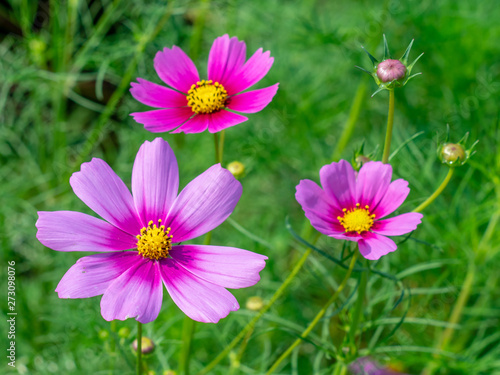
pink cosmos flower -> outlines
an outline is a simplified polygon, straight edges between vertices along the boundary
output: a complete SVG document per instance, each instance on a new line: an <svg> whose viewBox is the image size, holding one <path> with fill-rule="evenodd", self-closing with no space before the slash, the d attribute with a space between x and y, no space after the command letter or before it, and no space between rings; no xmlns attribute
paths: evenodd
<svg viewBox="0 0 500 375"><path fill-rule="evenodd" d="M391 183L392 167L381 162L369 162L363 165L357 174L349 162L342 160L322 167L320 171L320 179L323 189L311 180L302 180L296 189L296 199L301 205L313 227L322 233L334 238L357 242L361 253L366 259L375 260L397 249L396 244L386 236L402 235L414 231L424 215L417 213L406 213L388 219L380 220L392 213L404 202L410 191L407 180L399 179Z"/></svg>
<svg viewBox="0 0 500 375"><path fill-rule="evenodd" d="M101 295L101 313L105 320L134 318L143 324L155 320L161 308L163 295L163 283L172 299L182 311L192 319L203 322L216 322L239 308L238 302L226 288L240 288L252 286L258 282L267 257L245 250L229 247L179 244L211 231L222 223L233 211L241 195L242 187L232 174L218 164L211 167L192 181L178 194L179 179L177 161L172 150L164 140L158 138L152 142L145 142L137 154L132 172L132 194L123 182L103 160L95 158L90 162L82 164L81 171L74 173L70 180L73 191L85 204L106 221L82 213L69 211L39 212L37 239L46 246L56 251L93 251L102 253L82 257L64 275L56 289L60 298L86 298Z"/></svg>
<svg viewBox="0 0 500 375"><path fill-rule="evenodd" d="M153 132L166 132L178 128L172 132L197 133L202 132L208 128L209 132L214 133L248 120L245 116L232 112L255 113L266 107L271 101L278 89L278 83L272 86L252 91L242 92L255 84L265 76L273 64L274 58L270 57L270 52L259 48L246 63L246 44L235 37L230 38L227 34L214 40L209 54L207 74L207 80L201 80L193 62L179 47L165 48L157 53L154 60L154 67L162 81L175 90L138 78L138 83L132 83L131 93L134 98L145 105L161 109L131 114L137 122L143 124L146 130Z"/></svg>

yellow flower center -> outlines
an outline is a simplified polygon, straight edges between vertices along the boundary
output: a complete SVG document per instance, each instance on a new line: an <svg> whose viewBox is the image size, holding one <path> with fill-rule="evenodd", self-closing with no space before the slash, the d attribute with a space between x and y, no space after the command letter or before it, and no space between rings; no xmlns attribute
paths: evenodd
<svg viewBox="0 0 500 375"><path fill-rule="evenodd" d="M356 232L359 234L365 231L367 231L373 226L375 215L370 213L368 204L364 208L360 208L360 204L358 202L355 209L347 210L345 207L343 210L344 213L342 217L340 216L336 217L344 228L346 232Z"/></svg>
<svg viewBox="0 0 500 375"><path fill-rule="evenodd" d="M198 114L209 114L224 108L228 94L222 85L217 82L213 83L211 79L207 81L203 80L194 85L194 83L188 93L187 98L188 104L192 109L192 111Z"/></svg>
<svg viewBox="0 0 500 375"><path fill-rule="evenodd" d="M172 235L169 235L171 228L169 227L165 229L165 225L161 225L161 220L158 220L158 225L153 225L153 221L149 221L148 226L141 229L141 234L136 236L138 240L137 247L138 252L144 257L156 260L167 257L172 247Z"/></svg>

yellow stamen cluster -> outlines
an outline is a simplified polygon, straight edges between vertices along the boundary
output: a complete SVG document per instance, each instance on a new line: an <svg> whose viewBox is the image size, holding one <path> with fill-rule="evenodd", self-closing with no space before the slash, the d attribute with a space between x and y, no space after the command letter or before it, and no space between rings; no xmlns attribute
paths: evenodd
<svg viewBox="0 0 500 375"><path fill-rule="evenodd" d="M172 235L168 235L171 229L170 227L166 228L161 224L161 220L158 220L158 226L151 221L149 221L148 226L141 229L141 234L136 236L138 240L137 247L138 252L144 257L156 260L167 257L172 247Z"/></svg>
<svg viewBox="0 0 500 375"><path fill-rule="evenodd" d="M187 98L188 104L192 109L192 111L198 114L209 114L224 108L228 94L222 85L217 82L213 83L213 80L202 80L195 85L194 83L188 93Z"/></svg>
<svg viewBox="0 0 500 375"><path fill-rule="evenodd" d="M367 231L373 226L375 215L370 213L368 204L364 208L360 208L360 204L358 202L355 209L347 210L345 207L343 210L344 214L343 217L339 216L337 218L342 226L343 226L346 232L356 232L360 234L365 231Z"/></svg>

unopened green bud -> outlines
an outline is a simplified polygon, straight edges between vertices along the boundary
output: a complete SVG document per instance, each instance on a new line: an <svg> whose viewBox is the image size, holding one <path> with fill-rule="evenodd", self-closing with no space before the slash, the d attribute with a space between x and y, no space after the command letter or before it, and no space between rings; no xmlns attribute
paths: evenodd
<svg viewBox="0 0 500 375"><path fill-rule="evenodd" d="M463 146L460 145L460 144L449 143L442 145L440 156L443 163L450 164L454 164L458 162L465 161L466 157L466 152Z"/></svg>
<svg viewBox="0 0 500 375"><path fill-rule="evenodd" d="M448 142L449 136L449 125L447 128L447 135L445 141L439 145L437 150L438 156L442 163L447 165L450 167L454 167L461 166L467 162L467 160L476 152L472 150L479 141L474 142L467 150L466 143L468 139L469 133L466 133L464 137L457 143Z"/></svg>
<svg viewBox="0 0 500 375"><path fill-rule="evenodd" d="M144 354L148 354L153 352L155 348L154 342L149 338L144 336L143 335L141 342L141 352ZM136 353L138 348L137 345L137 339L135 339L132 344L132 348Z"/></svg>
<svg viewBox="0 0 500 375"><path fill-rule="evenodd" d="M408 61L409 54L413 43L413 39L410 43L405 52L399 60L392 59L390 55L388 44L384 34L384 55L382 61L380 62L373 56L369 52L365 50L372 63L372 69L366 69L356 66L356 67L372 76L379 87L372 96L383 90L392 90L398 87L403 87L410 79L422 73L418 73L411 75L411 71L414 65L423 54L419 55L413 62L409 64Z"/></svg>
<svg viewBox="0 0 500 375"><path fill-rule="evenodd" d="M129 337L130 335L130 329L126 327L123 327L119 329L118 334L119 337L125 339Z"/></svg>
<svg viewBox="0 0 500 375"><path fill-rule="evenodd" d="M364 150L364 140L359 147L354 150L354 154L351 160L351 164L356 171L359 171L362 166L366 163L370 161L374 160L375 154L376 154L376 150L370 153L366 154Z"/></svg>
<svg viewBox="0 0 500 375"><path fill-rule="evenodd" d="M245 170L244 164L238 161L234 161L227 165L227 169L232 173L235 178L240 178L244 176Z"/></svg>
<svg viewBox="0 0 500 375"><path fill-rule="evenodd" d="M104 341L108 339L109 337L109 331L102 329L98 332L98 335L99 339L103 340Z"/></svg>
<svg viewBox="0 0 500 375"><path fill-rule="evenodd" d="M262 298L258 296L253 296L249 298L248 298L246 302L246 308L253 311L257 311L261 310L264 305L264 302Z"/></svg>

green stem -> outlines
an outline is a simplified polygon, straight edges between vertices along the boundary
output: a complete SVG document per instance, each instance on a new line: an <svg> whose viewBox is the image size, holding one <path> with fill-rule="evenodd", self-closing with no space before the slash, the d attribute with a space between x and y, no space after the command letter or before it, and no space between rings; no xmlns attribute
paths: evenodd
<svg viewBox="0 0 500 375"><path fill-rule="evenodd" d="M146 47L158 34L162 29L164 25L170 17L173 9L173 1L166 6L165 13L157 24L153 31L143 37L138 44L136 49L136 53L130 62L120 84L116 90L114 91L103 112L98 119L97 123L91 132L86 141L79 156L75 161L74 166L78 166L87 159L89 154L91 153L100 137L102 137L106 126L110 117L111 117L122 97L127 90L129 86L136 69L137 64L144 52Z"/></svg>
<svg viewBox="0 0 500 375"><path fill-rule="evenodd" d="M449 182L453 174L454 170L454 168L449 168L448 172L445 178L441 184L431 196L426 199L423 203L413 210L413 212L420 212L423 210L433 202L442 192L445 188Z"/></svg>
<svg viewBox="0 0 500 375"><path fill-rule="evenodd" d="M342 153L347 145L353 134L355 127L356 121L358 120L362 105L365 95L367 88L367 81L368 80L364 79L359 85L356 92L352 105L350 109L349 116L345 125L342 133L333 153L331 158L334 162L341 158Z"/></svg>
<svg viewBox="0 0 500 375"><path fill-rule="evenodd" d="M394 90L390 90L388 116L386 134L384 148L382 160L383 163L388 163L390 154L390 149L392 137L393 124L394 120L395 97Z"/></svg>
<svg viewBox="0 0 500 375"><path fill-rule="evenodd" d="M137 333L137 375L141 375L142 373L142 323L138 322Z"/></svg>
<svg viewBox="0 0 500 375"><path fill-rule="evenodd" d="M221 163L222 165L223 157L224 148L225 134L225 130L223 130L220 132L219 143L219 150L218 163Z"/></svg>
<svg viewBox="0 0 500 375"><path fill-rule="evenodd" d="M283 360L289 356L296 347L300 344L303 339L307 337L309 333L313 330L316 325L322 318L326 312L328 308L337 298L345 287L349 279L356 262L359 253L357 250L352 257L349 267L345 276L343 280L335 292L315 317L306 329L302 334L274 363L271 367L266 374L268 375L274 372Z"/></svg>
<svg viewBox="0 0 500 375"><path fill-rule="evenodd" d="M366 289L367 285L369 270L369 266L368 269L361 274L361 278L356 302L354 308L352 325L349 328L349 342L351 349L350 355L356 356L357 352L357 348L355 340L358 327L361 319L363 308Z"/></svg>
<svg viewBox="0 0 500 375"><path fill-rule="evenodd" d="M453 325L455 325L459 322L464 308L469 298L475 277L475 265L472 261L469 267L458 298L453 308L448 322ZM441 336L437 346L437 348L441 351L446 349L453 335L454 328L448 326ZM422 375L432 375L439 367L437 361L430 361L422 372ZM433 358L437 358L436 354Z"/></svg>
<svg viewBox="0 0 500 375"><path fill-rule="evenodd" d="M190 41L190 56L195 62L200 53L203 36L203 31L205 27L206 16L210 8L210 0L201 0L199 5L197 9L195 8L198 12L193 28L193 32Z"/></svg>
<svg viewBox="0 0 500 375"><path fill-rule="evenodd" d="M214 133L214 138L215 158L215 162L218 163L222 163L223 158L224 144L225 134L224 130L220 131L222 132Z"/></svg>
<svg viewBox="0 0 500 375"><path fill-rule="evenodd" d="M281 296L295 277L313 250L308 248L299 260L289 275L283 283L278 289L269 301L259 312L240 332L224 349L217 357L196 375L203 375L209 373L222 359L226 357L231 350L241 341L250 330L252 330L257 322Z"/></svg>
<svg viewBox="0 0 500 375"><path fill-rule="evenodd" d="M456 303L453 308L449 321L450 325L445 330L440 340L439 346L438 346L440 350L446 350L447 347L452 337L454 328L459 322L463 310L469 298L472 288L475 277L475 272L476 268L474 263L470 262L468 270L463 285Z"/></svg>
<svg viewBox="0 0 500 375"><path fill-rule="evenodd" d="M181 350L180 356L180 360L179 373L182 375L189 375L189 360L190 356L192 339L194 334L195 328L195 322L190 318L186 316L184 320L183 326L182 339L183 344Z"/></svg>

